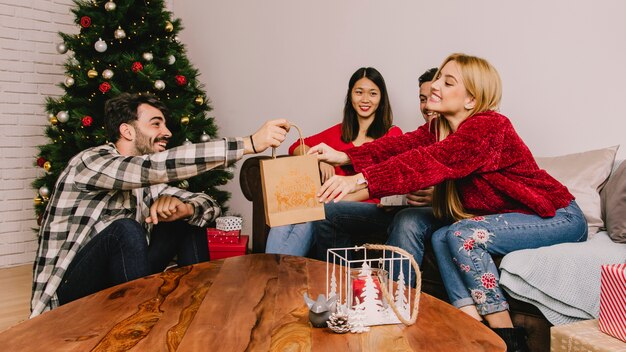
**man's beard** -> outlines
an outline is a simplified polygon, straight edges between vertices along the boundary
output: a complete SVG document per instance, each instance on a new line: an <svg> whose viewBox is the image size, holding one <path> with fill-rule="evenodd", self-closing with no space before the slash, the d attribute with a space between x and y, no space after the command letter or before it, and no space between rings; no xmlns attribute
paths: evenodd
<svg viewBox="0 0 626 352"><path fill-rule="evenodd" d="M163 140L167 141L167 138L165 137L156 138L154 141L151 141L149 137L137 130L135 146L136 151L141 155L156 153L155 146L159 141Z"/></svg>

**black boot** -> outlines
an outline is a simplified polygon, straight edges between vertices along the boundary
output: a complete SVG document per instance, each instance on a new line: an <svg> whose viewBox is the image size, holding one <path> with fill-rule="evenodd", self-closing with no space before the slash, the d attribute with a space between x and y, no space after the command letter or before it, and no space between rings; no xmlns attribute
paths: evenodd
<svg viewBox="0 0 626 352"><path fill-rule="evenodd" d="M514 328L492 328L492 330L504 340L506 344L507 348L507 352L530 352L526 342L526 332L524 328L520 327L516 327Z"/></svg>

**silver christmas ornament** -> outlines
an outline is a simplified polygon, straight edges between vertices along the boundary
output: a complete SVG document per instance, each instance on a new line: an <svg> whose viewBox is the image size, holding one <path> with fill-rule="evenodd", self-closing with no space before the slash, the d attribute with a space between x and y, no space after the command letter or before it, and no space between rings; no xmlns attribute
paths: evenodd
<svg viewBox="0 0 626 352"><path fill-rule="evenodd" d="M210 140L210 136L204 132L203 133L200 137L200 140L203 142L208 142Z"/></svg>
<svg viewBox="0 0 626 352"><path fill-rule="evenodd" d="M119 40L124 39L126 36L126 34L124 30L120 28L119 28L114 31L114 37Z"/></svg>
<svg viewBox="0 0 626 352"><path fill-rule="evenodd" d="M104 7L106 11L114 11L116 8L116 3L112 1L108 1L105 5Z"/></svg>
<svg viewBox="0 0 626 352"><path fill-rule="evenodd" d="M69 88L70 87L75 83L75 81L73 77L67 76L64 81L64 85Z"/></svg>
<svg viewBox="0 0 626 352"><path fill-rule="evenodd" d="M65 43L62 42L62 43L57 44L56 49L59 54L65 54L68 50L68 49Z"/></svg>
<svg viewBox="0 0 626 352"><path fill-rule="evenodd" d="M72 66L78 66L79 64L78 60L75 57L71 56L73 57L69 58L68 63Z"/></svg>
<svg viewBox="0 0 626 352"><path fill-rule="evenodd" d="M68 121L69 119L69 115L68 111L59 111L56 116L58 121L62 123L64 123Z"/></svg>
<svg viewBox="0 0 626 352"><path fill-rule="evenodd" d="M170 55L168 58L168 61L169 65L173 65L176 61L176 57L174 55Z"/></svg>
<svg viewBox="0 0 626 352"><path fill-rule="evenodd" d="M143 53L143 56L144 60L148 61L152 61L153 59L153 54L149 52L145 52L147 53Z"/></svg>
<svg viewBox="0 0 626 352"><path fill-rule="evenodd" d="M101 53L106 51L107 49L107 43L100 38L99 39L94 45L95 50Z"/></svg>
<svg viewBox="0 0 626 352"><path fill-rule="evenodd" d="M185 145L189 145L193 144L192 142L187 139L181 144Z"/></svg>
<svg viewBox="0 0 626 352"><path fill-rule="evenodd" d="M39 188L39 193L42 197L47 198L49 197L50 193L49 187L43 186Z"/></svg>
<svg viewBox="0 0 626 352"><path fill-rule="evenodd" d="M108 69L105 69L102 73L102 77L105 79L109 79L113 77L114 74L112 70Z"/></svg>
<svg viewBox="0 0 626 352"><path fill-rule="evenodd" d="M154 87L158 90L163 90L165 87L165 83L161 80L156 80L154 83Z"/></svg>

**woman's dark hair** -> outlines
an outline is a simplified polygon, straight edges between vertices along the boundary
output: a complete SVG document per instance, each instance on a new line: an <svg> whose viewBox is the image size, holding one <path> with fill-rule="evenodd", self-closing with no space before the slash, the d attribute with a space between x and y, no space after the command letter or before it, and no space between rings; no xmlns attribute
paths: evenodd
<svg viewBox="0 0 626 352"><path fill-rule="evenodd" d="M104 108L105 126L106 135L108 140L113 143L117 142L120 137L119 126L124 123L130 123L138 120L137 109L141 104L147 104L159 109L167 120L169 113L168 108L157 98L153 95L148 93L121 93L121 94L107 101Z"/></svg>
<svg viewBox="0 0 626 352"><path fill-rule="evenodd" d="M348 143L353 141L358 137L359 127L358 117L356 112L352 105L352 90L357 81L363 78L367 78L377 85L380 90L381 97L379 105L376 111L374 120L369 127L366 135L372 138L376 139L385 135L392 126L393 122L393 115L387 92L386 84L383 77L375 68L369 67L361 67L351 76L345 101L344 112L344 116L342 124L342 141Z"/></svg>

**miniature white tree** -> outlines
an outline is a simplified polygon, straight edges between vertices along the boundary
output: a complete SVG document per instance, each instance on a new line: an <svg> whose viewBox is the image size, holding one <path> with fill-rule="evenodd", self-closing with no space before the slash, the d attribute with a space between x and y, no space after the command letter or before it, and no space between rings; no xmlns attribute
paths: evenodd
<svg viewBox="0 0 626 352"><path fill-rule="evenodd" d="M366 313L365 312L365 307L363 303L358 297L354 297L356 304L354 308L349 315L349 319L350 331L353 333L360 333L364 332L369 331L369 327L365 326Z"/></svg>
<svg viewBox="0 0 626 352"><path fill-rule="evenodd" d="M335 269L333 268L331 276L330 289L329 297L336 296L337 296L337 284L335 272Z"/></svg>
<svg viewBox="0 0 626 352"><path fill-rule="evenodd" d="M408 314L409 308L408 301L405 292L406 288L405 286L404 275L401 267L398 278L396 292L395 290L394 301L396 307L403 317L408 318Z"/></svg>

